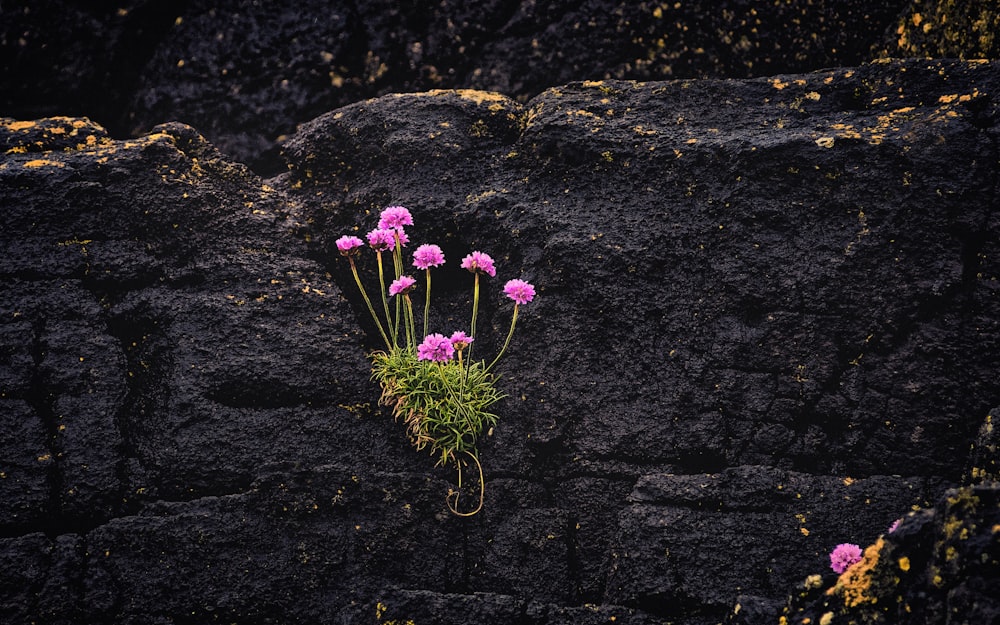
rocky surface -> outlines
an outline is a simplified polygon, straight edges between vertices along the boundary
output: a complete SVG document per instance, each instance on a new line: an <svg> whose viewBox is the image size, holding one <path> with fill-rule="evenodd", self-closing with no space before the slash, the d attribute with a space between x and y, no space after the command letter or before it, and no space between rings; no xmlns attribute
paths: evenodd
<svg viewBox="0 0 1000 625"><path fill-rule="evenodd" d="M1000 609L1000 483L991 483L947 491L935 508L911 513L894 532L879 539L865 550L863 560L840 575L809 577L782 612L786 623L996 623Z"/></svg>
<svg viewBox="0 0 1000 625"><path fill-rule="evenodd" d="M1000 53L1000 6L990 0L919 0L912 3L902 14L895 29L890 28L881 55L893 57L914 57L981 59L996 59Z"/></svg>
<svg viewBox="0 0 1000 625"><path fill-rule="evenodd" d="M748 80L570 82L524 102L479 90L392 95L339 108L304 125L286 144L287 174L264 180L225 157L191 127L167 123L136 139L117 140L85 118L0 123L0 203L3 207L0 328L0 498L0 620L11 623L606 623L772 623L781 613L852 618L836 595L796 597L802 579L828 571L828 553L838 542L875 543L882 563L911 559L908 605L997 618L987 582L996 571L995 488L981 483L997 466L990 410L1000 392L1000 238L996 207L998 66L987 62L909 61ZM539 286L538 298L522 310L514 343L503 364L501 422L481 446L487 484L485 510L469 520L448 514L444 496L455 476L409 448L402 428L377 406L364 355L377 339L333 241L342 234L368 230L389 203L412 208L415 241L439 242L451 262L435 281L435 323L447 328L467 318L471 280L454 262L473 248L497 258L498 278L485 286L478 346L490 353L503 339L511 312L497 285L521 275ZM913 599L935 582L937 569L950 602ZM916 508L923 510L878 544L891 522ZM968 542L949 544L960 508Z"/></svg>
<svg viewBox="0 0 1000 625"><path fill-rule="evenodd" d="M876 3L859 0L812 2L628 2L613 0L507 1L421 0L404 4L384 1L300 0L292 4L252 0L159 2L152 0L77 3L63 0L7 0L0 5L0 114L27 120L50 115L90 116L120 138L144 134L160 123L177 120L196 127L231 157L268 176L283 169L277 146L297 125L323 113L376 95L444 88L472 88L500 91L523 102L547 88L580 79L652 80L701 77L749 77L859 64L869 59L908 3L904 0Z"/></svg>

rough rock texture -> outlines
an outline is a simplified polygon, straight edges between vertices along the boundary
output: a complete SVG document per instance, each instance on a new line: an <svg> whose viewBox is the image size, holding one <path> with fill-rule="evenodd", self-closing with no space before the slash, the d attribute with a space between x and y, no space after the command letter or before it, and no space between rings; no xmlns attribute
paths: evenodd
<svg viewBox="0 0 1000 625"><path fill-rule="evenodd" d="M994 624L1000 622L1000 482L948 491L934 509L911 513L893 533L879 539L865 550L863 560L842 574L808 578L783 612L787 623L961 623Z"/></svg>
<svg viewBox="0 0 1000 625"><path fill-rule="evenodd" d="M914 2L901 15L896 28L889 31L883 55L894 57L921 57L975 59L996 59L1000 54L1000 7L994 0L923 0Z"/></svg>
<svg viewBox="0 0 1000 625"><path fill-rule="evenodd" d="M791 589L828 569L828 550L839 542L875 543L883 565L908 557L916 589L940 580L948 598L898 591L915 608L952 609L984 623L998 617L988 582L996 572L995 487L983 484L952 493L972 466L980 479L997 467L989 415L1000 394L1000 226L997 209L997 103L1000 69L996 64L913 60L751 80L570 83L524 102L475 90L384 96L321 115L287 141L288 173L265 181L224 157L190 127L168 123L135 140L114 140L86 118L0 123L2 234L0 358L0 620L6 623L607 623L774 623ZM369 229L386 204L409 205L416 219L412 237L441 244L451 263L436 280L435 324L446 330L468 318L470 278L454 262L473 248L497 258L498 278L486 284L477 348L489 353L503 340L511 309L496 286L521 275L538 285L538 299L523 309L514 343L503 365L501 422L481 446L487 483L485 511L469 520L449 515L443 498L454 476L407 446L402 427L377 408L364 354L376 338L333 241L342 234ZM787 614L825 615L806 598L785 607ZM891 522L915 508L923 509L878 544ZM902 611L889 622L922 623L923 613Z"/></svg>
<svg viewBox="0 0 1000 625"><path fill-rule="evenodd" d="M904 0L876 3L859 0L812 2L627 2L616 0L561 0L557 2L482 0L395 2L380 1L304 0L286 3L251 0L160 2L153 0L78 3L61 0L6 0L0 7L0 115L29 119L50 115L86 115L110 128L114 136L139 136L164 121L178 120L196 127L228 154L262 172L280 172L277 144L299 124L330 110L380 94L463 87L496 90L523 101L547 88L573 80L610 78L644 80L699 77L747 77L855 65L870 59L872 46L881 42L908 3Z"/></svg>

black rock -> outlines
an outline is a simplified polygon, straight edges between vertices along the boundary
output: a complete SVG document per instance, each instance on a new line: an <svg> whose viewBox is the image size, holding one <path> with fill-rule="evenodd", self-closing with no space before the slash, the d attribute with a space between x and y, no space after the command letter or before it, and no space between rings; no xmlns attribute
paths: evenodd
<svg viewBox="0 0 1000 625"><path fill-rule="evenodd" d="M81 117L0 122L0 246L0 407L0 620L6 623L316 622L657 623L772 622L795 585L813 579L785 608L818 621L860 596L902 597L916 617L939 623L952 608L976 623L996 621L995 488L986 482L953 492L971 467L990 472L994 440L982 425L1000 393L996 99L1000 78L996 64L922 59L744 80L573 82L524 101L478 90L399 94L353 104L316 117L286 142L287 173L265 180L232 161L191 127L170 122L134 139L112 139L102 126ZM456 262L475 248L497 259L497 277L484 281L476 350L484 358L505 338L513 306L499 291L505 280L522 277L537 285L537 298L521 309L514 341L500 366L500 423L479 445L486 483L484 511L468 520L448 513L445 496L457 476L410 448L402 427L378 406L365 355L379 340L334 240L374 228L379 210L392 203L411 207L413 243L438 242L449 260L436 276L433 324L445 332L467 324L472 278ZM874 544L870 578L836 589L827 554L838 543ZM914 575L894 583L903 556ZM359 264L370 279L372 253Z"/></svg>

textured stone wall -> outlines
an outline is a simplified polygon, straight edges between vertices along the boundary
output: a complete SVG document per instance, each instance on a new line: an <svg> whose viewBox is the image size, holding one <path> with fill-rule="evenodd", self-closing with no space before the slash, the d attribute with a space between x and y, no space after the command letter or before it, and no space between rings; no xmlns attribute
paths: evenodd
<svg viewBox="0 0 1000 625"><path fill-rule="evenodd" d="M3 263L0 267L0 498L0 613L4 622L476 623L771 623L780 617L856 618L857 596L924 597L918 607L995 618L997 555L995 485L948 491L989 477L997 464L990 415L1000 393L997 187L997 66L989 62L895 61L749 80L569 82L523 102L480 90L391 95L336 109L304 125L286 144L287 173L265 180L224 156L191 127L171 122L135 139L116 139L85 118L6 119L0 124ZM456 477L409 447L402 427L378 406L365 355L378 340L333 240L373 226L379 209L391 203L412 208L414 242L439 242L451 262L436 279L434 323L446 328L467 318L471 284L454 262L475 248L497 258L498 278L484 285L479 344L489 354L503 341L511 310L497 288L506 279L525 276L539 287L503 364L501 421L479 447L486 474L486 509L468 520L449 514L444 497ZM875 545L870 580L827 577L829 549L841 541ZM909 558L910 578L877 567ZM877 542L893 521L917 509L898 532ZM809 575L822 575L809 596L798 590Z"/></svg>
<svg viewBox="0 0 1000 625"><path fill-rule="evenodd" d="M52 115L88 116L109 128L115 137L139 136L160 123L176 120L194 126L231 157L269 176L282 170L279 143L295 132L296 125L333 109L379 95L443 88L472 88L498 91L523 102L547 88L575 80L749 77L858 64L872 58L872 47L881 42L907 1L827 0L823 2L634 2L603 0L545 2L497 0L420 0L403 4L385 1L302 0L292 3L252 0L159 2L154 0L79 3L62 0L6 0L0 8L0 114L27 120Z"/></svg>

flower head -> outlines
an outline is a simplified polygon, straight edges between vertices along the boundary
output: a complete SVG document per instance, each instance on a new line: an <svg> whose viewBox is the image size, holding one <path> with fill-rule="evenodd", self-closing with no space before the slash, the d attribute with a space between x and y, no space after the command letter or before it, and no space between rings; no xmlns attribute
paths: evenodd
<svg viewBox="0 0 1000 625"><path fill-rule="evenodd" d="M366 235L367 240L370 246L377 251L384 251L394 246L395 242L393 230L385 229L374 229Z"/></svg>
<svg viewBox="0 0 1000 625"><path fill-rule="evenodd" d="M386 208L382 211L378 225L379 229L385 229L390 230L397 229L401 229L405 226L413 225L413 220L410 212L407 208L400 206L391 206Z"/></svg>
<svg viewBox="0 0 1000 625"><path fill-rule="evenodd" d="M418 247L414 253L413 258L414 266L420 269L426 269L444 264L445 260L443 253L439 246L431 244L423 244Z"/></svg>
<svg viewBox="0 0 1000 625"><path fill-rule="evenodd" d="M406 293L413 287L416 282L414 278L404 275L396 279L390 284L389 291L389 295L393 296Z"/></svg>
<svg viewBox="0 0 1000 625"><path fill-rule="evenodd" d="M496 272L493 259L487 254L478 251L474 251L462 260L461 267L474 273L479 272L483 272L494 278Z"/></svg>
<svg viewBox="0 0 1000 625"><path fill-rule="evenodd" d="M361 252L359 248L363 245L363 241L359 238L355 236L349 236L345 235L336 240L336 245L341 254L345 256L351 256L356 255Z"/></svg>
<svg viewBox="0 0 1000 625"><path fill-rule="evenodd" d="M901 517L900 519L896 519L890 526L886 532L890 534L896 531L897 527L898 528L902 521Z"/></svg>
<svg viewBox="0 0 1000 625"><path fill-rule="evenodd" d="M449 339L453 346L458 351L462 351L472 343L474 339L462 331L455 331Z"/></svg>
<svg viewBox="0 0 1000 625"><path fill-rule="evenodd" d="M442 335L435 333L426 336L423 342L418 346L417 351L418 360L425 360L443 362L450 360L454 354L454 348L450 340Z"/></svg>
<svg viewBox="0 0 1000 625"><path fill-rule="evenodd" d="M836 546L830 554L831 567L834 572L841 574L854 564L861 561L862 557L862 550L858 545L849 543L844 543Z"/></svg>
<svg viewBox="0 0 1000 625"><path fill-rule="evenodd" d="M525 304L532 301L535 295L535 291L534 286L529 283L519 279L514 279L507 282L504 288L504 293L517 304Z"/></svg>

